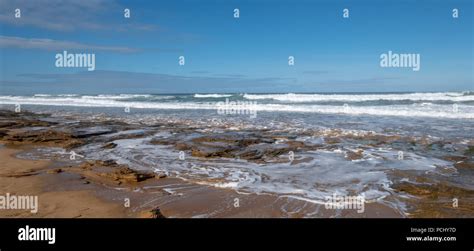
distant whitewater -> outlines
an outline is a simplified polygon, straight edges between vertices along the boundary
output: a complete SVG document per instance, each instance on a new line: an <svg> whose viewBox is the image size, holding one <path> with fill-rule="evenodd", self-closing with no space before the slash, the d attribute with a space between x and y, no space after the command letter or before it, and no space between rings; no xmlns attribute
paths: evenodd
<svg viewBox="0 0 474 251"><path fill-rule="evenodd" d="M311 93L297 94L293 93L281 94L178 94L172 95L146 94L95 95L61 94L54 95L48 94L39 94L23 96L0 95L0 104L7 105L21 104L26 105L58 106L97 107L125 107L141 109L198 110L217 110L216 103L224 101L253 101L257 102L255 109L260 112L288 112L334 114L368 115L383 116L397 116L420 117L474 119L474 92L442 92L440 93L359 93L331 94Z"/></svg>

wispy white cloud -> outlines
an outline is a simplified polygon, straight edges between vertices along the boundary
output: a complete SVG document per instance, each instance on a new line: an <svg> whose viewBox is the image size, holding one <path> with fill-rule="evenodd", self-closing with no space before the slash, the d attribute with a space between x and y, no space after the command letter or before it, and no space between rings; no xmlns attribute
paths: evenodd
<svg viewBox="0 0 474 251"><path fill-rule="evenodd" d="M121 13L125 9L113 0L88 0L84 1L70 0L37 0L33 1L29 0L0 0L0 22L17 26L28 26L57 31L94 30L113 30L117 31L136 30L148 31L157 29L156 25L134 23L132 18L129 23L118 25L114 22L118 18L111 18L112 13ZM14 18L14 10L18 8L22 11L22 18Z"/></svg>
<svg viewBox="0 0 474 251"><path fill-rule="evenodd" d="M70 41L66 41L56 40L41 38L24 38L18 37L0 36L0 48L11 48L30 49L51 50L49 51L62 50L84 50L105 51L121 53L131 53L140 51L139 49L127 47L110 46L94 45L81 43Z"/></svg>

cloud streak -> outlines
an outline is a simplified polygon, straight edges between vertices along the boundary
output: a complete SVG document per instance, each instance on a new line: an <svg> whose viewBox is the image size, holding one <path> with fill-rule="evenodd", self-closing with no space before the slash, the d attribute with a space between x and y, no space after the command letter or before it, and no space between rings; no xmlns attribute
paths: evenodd
<svg viewBox="0 0 474 251"><path fill-rule="evenodd" d="M50 0L46 1L40 0L35 1L27 0L0 0L0 22L17 26L28 26L57 31L68 32L79 30L104 30L127 31L131 30L152 31L158 29L155 25L133 23L128 23L117 25L117 18L110 17L111 13L123 13L124 8L112 0L89 0L85 1L65 0ZM14 10L18 8L23 13L21 18L14 18ZM103 20L109 20L108 22Z"/></svg>
<svg viewBox="0 0 474 251"><path fill-rule="evenodd" d="M0 36L0 48L7 48L30 49L35 49L52 51L59 50L88 50L101 51L121 53L129 53L138 52L141 50L134 48L126 47L110 46L94 45L81 43L70 41L65 41L42 38L24 38L18 37Z"/></svg>

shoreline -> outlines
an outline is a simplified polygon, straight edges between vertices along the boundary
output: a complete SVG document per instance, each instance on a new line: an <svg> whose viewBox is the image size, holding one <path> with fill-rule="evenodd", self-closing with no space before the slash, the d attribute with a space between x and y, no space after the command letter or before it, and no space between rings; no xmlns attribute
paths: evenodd
<svg viewBox="0 0 474 251"><path fill-rule="evenodd" d="M279 163L283 163L285 170L305 171L314 161L314 157L305 157L306 152L336 152L343 162L349 164L347 171L353 170L354 166L365 158L371 147L394 144L407 144L433 147L433 143L423 138L414 138L373 134L361 135L346 134L338 129L328 132L302 132L303 136L317 135L323 142L299 141L296 135L283 131L248 129L239 134L223 127L220 132L209 132L196 125L171 122L158 122L154 125L131 124L107 119L86 120L76 120L72 123L64 123L69 117L51 118L47 114L23 113L19 114L0 110L0 155L6 164L0 168L0 193L39 195L40 209L37 214L0 210L0 217L81 218L99 217L124 218L203 218L300 218L304 217L325 218L339 217L346 218L455 217L468 217L474 214L474 206L468 202L474 201L474 192L443 180L431 185L432 177L421 174L416 170L388 170L386 175L395 181L390 188L394 191L391 198L384 203L375 201L365 203L365 212L359 213L352 209L337 210L326 209L325 205L291 193L255 192L244 192L227 185L222 178L205 178L197 176L193 179L179 178L166 171L167 159L158 158L152 167L145 170L133 168L106 155L101 159L98 154L83 160L70 160L62 155L73 149L81 154L86 150L91 153L104 151L128 156L129 152L144 144L142 139L147 138L147 149L172 149L189 153L191 160L204 165L211 162L212 168L227 164L218 160L237 160L248 165L278 168ZM472 148L463 154L446 156L444 161L449 161L468 178L474 165L472 161ZM365 146L346 150L344 155L339 154L344 141L355 142L364 142ZM385 204L400 201L409 207L405 213ZM288 163L287 151L293 151L302 155ZM460 199L459 209L450 207L450 200L453 196ZM53 155L52 148L63 151L59 157ZM439 169L445 173L453 172L452 168ZM360 180L353 178L349 182L357 184ZM139 148L138 154L145 155Z"/></svg>
<svg viewBox="0 0 474 251"><path fill-rule="evenodd" d="M274 195L251 195L240 194L230 189L224 189L189 183L176 178L156 179L139 184L122 183L120 187L109 185L115 181L105 178L101 178L86 171L79 171L77 167L64 167L58 168L58 164L51 161L18 159L15 155L32 148L31 146L25 147L0 146L0 158L4 160L6 164L0 169L0 191L11 194L39 196L39 203L38 214L31 213L27 210L0 210L0 218L18 217L49 218L160 218L164 217L183 218L197 218L206 217L229 218L303 217L303 214L283 215L278 209L278 205L288 203ZM354 211L344 210L347 217L367 217L371 218L384 217L395 218L403 217L382 204L373 204L366 206L365 214L358 214ZM172 194L166 187L179 187L180 194ZM324 218L330 216L330 211L328 211L318 216ZM219 209L223 210L213 215L205 213ZM126 207L124 198L130 199L130 207ZM235 199L239 199L239 207L234 207ZM144 189L146 192L137 192L137 189Z"/></svg>

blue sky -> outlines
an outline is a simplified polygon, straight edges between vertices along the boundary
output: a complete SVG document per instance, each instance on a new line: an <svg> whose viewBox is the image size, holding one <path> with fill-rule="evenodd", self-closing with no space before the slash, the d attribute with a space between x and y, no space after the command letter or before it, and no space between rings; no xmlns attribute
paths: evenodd
<svg viewBox="0 0 474 251"><path fill-rule="evenodd" d="M450 1L380 1L370 0L348 1L337 0L311 1L307 0L201 1L182 0L168 1L114 1L110 0L68 1L53 0L47 1L0 1L0 73L0 91L5 94L31 93L138 93L291 92L461 91L474 89L473 48L473 2L468 0ZM55 55L65 50L74 53L96 53L96 70L90 73L84 68L55 68ZM421 57L421 70L417 72L407 68L383 68L379 66L381 54L390 50L397 53L419 53ZM123 16L123 8L131 9L131 18L126 20ZM13 11L17 8L22 9L22 17L15 20ZM344 7L351 11L348 20L341 17ZM452 19L452 8L459 8L459 18ZM295 66L288 66L288 56L295 56ZM240 19L235 19L232 13L235 8L240 9ZM179 67L178 56L185 56L186 64Z"/></svg>

